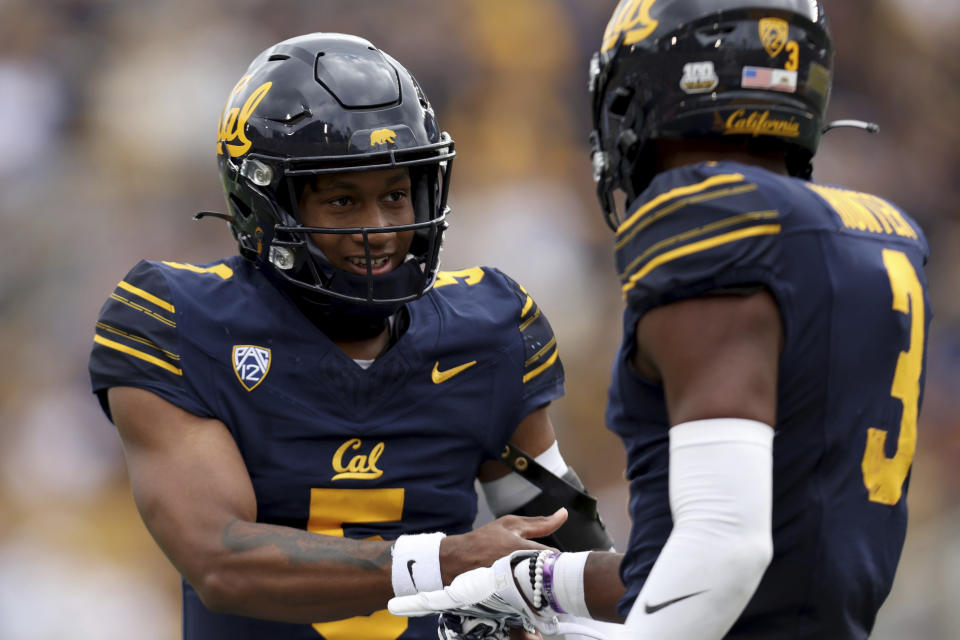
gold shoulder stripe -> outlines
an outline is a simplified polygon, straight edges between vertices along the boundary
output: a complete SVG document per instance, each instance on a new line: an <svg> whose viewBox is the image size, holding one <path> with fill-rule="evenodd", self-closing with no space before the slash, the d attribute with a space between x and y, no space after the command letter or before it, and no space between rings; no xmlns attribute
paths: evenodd
<svg viewBox="0 0 960 640"><path fill-rule="evenodd" d="M162 264L177 269L185 270L201 274L210 273L218 276L225 281L233 276L233 271L230 267L223 263L218 264L212 267L200 267L190 264L181 263L175 262L163 261Z"/></svg>
<svg viewBox="0 0 960 640"><path fill-rule="evenodd" d="M108 348L116 350L147 362L178 375L182 376L182 369L179 368L152 355L139 351L127 346L103 337L99 335L94 335L94 342Z"/></svg>
<svg viewBox="0 0 960 640"><path fill-rule="evenodd" d="M527 367L531 365L540 358L556 344L556 338L554 335L551 340L533 355L525 361L524 367Z"/></svg>
<svg viewBox="0 0 960 640"><path fill-rule="evenodd" d="M634 227L625 236L618 238L614 249L618 250L627 244L638 233L655 222L672 213L689 205L754 191L757 189L756 185L750 183L691 196L677 200L659 210Z"/></svg>
<svg viewBox="0 0 960 640"><path fill-rule="evenodd" d="M162 348L154 342L142 337L127 332L102 322L97 322L96 327L102 330L125 338L131 341L137 342L161 352L170 360L179 360L180 356L174 353L168 351Z"/></svg>
<svg viewBox="0 0 960 640"><path fill-rule="evenodd" d="M777 234L781 231L781 225L776 224L772 225L757 225L719 235L683 246L664 253L656 257L631 277L622 288L624 296L633 288L637 282L656 268L675 259L689 255L748 237Z"/></svg>
<svg viewBox="0 0 960 640"><path fill-rule="evenodd" d="M645 204L616 229L618 235L627 229L649 211L672 199L700 192L715 186L744 181L744 175L736 173L734 174L720 174L709 178L699 183L676 188L661 194L649 202Z"/></svg>
<svg viewBox="0 0 960 640"><path fill-rule="evenodd" d="M143 306L125 298L114 292L110 296L110 298L142 313L162 323L172 327L176 327L175 321L162 316L155 312Z"/></svg>
<svg viewBox="0 0 960 640"><path fill-rule="evenodd" d="M542 373L556 362L560 351L556 348L550 358L542 365L524 375L522 381L524 384Z"/></svg>
<svg viewBox="0 0 960 640"><path fill-rule="evenodd" d="M120 281L117 287L138 296L160 308L174 314L175 310L173 305L158 297L125 281Z"/></svg>
<svg viewBox="0 0 960 640"><path fill-rule="evenodd" d="M663 240L651 246L629 263L620 276L621 280L626 280L634 269L648 258L669 246L687 241L695 237L716 231L722 228L732 226L740 223L774 219L778 217L778 213L775 209L742 214L717 221L682 233Z"/></svg>
<svg viewBox="0 0 960 640"><path fill-rule="evenodd" d="M521 311L521 319L525 316L530 309L534 303L532 298L528 295L527 295L525 303Z"/></svg>
<svg viewBox="0 0 960 640"><path fill-rule="evenodd" d="M522 323L520 324L519 329L521 332L525 331L528 327L540 317L541 313L539 306L537 306L534 313Z"/></svg>

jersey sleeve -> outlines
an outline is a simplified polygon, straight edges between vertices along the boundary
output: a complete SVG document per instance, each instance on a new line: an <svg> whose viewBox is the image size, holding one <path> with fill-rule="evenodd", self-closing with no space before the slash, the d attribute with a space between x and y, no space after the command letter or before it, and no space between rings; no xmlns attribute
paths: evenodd
<svg viewBox="0 0 960 640"><path fill-rule="evenodd" d="M564 395L564 373L556 337L546 316L540 307L521 285L508 276L498 271L508 283L519 302L516 318L516 323L522 339L522 404L522 417L526 417L535 410Z"/></svg>
<svg viewBox="0 0 960 640"><path fill-rule="evenodd" d="M641 314L657 306L715 291L744 290L773 284L779 249L780 212L773 208L758 186L740 173L723 173L706 163L671 171L658 176L636 208L618 228L616 238L616 263L623 295L630 308Z"/></svg>
<svg viewBox="0 0 960 640"><path fill-rule="evenodd" d="M92 388L107 416L111 418L106 396L107 389L116 386L129 386L145 389L196 415L211 416L211 412L187 381L178 323L178 313L169 286L161 269L154 263L141 261L118 284L102 307L96 325L89 366Z"/></svg>

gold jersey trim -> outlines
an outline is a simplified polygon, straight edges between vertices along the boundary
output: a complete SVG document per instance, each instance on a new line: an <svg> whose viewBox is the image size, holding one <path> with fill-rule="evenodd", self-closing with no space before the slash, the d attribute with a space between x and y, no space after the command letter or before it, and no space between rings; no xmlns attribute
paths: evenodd
<svg viewBox="0 0 960 640"><path fill-rule="evenodd" d="M117 286L122 289L139 297L170 313L175 313L175 307L170 303L152 294L125 281L120 281Z"/></svg>
<svg viewBox="0 0 960 640"><path fill-rule="evenodd" d="M148 339L127 332L102 322L96 322L96 328L106 331L152 348L163 353L169 360L180 360L179 355L164 349L152 341Z"/></svg>
<svg viewBox="0 0 960 640"><path fill-rule="evenodd" d="M143 352L117 342L110 340L99 335L94 335L94 342L108 348L113 349L152 364L181 377L183 373L181 369L152 355Z"/></svg>
<svg viewBox="0 0 960 640"><path fill-rule="evenodd" d="M533 355L525 361L524 366L527 367L531 365L538 360L556 344L556 337L554 336L544 346Z"/></svg>
<svg viewBox="0 0 960 640"><path fill-rule="evenodd" d="M631 272L640 264L648 258L669 246L687 241L693 238L713 232L723 228L746 222L751 222L774 219L780 214L775 210L764 210L741 214L723 219L703 226L692 229L665 239L649 247L629 264L620 275L621 280L627 280Z"/></svg>
<svg viewBox="0 0 960 640"><path fill-rule="evenodd" d="M773 225L758 225L749 227L692 243L664 253L654 258L646 265L631 277L622 288L624 298L637 282L658 267L676 259L749 237L778 234L781 230L781 225L775 224Z"/></svg>
<svg viewBox="0 0 960 640"><path fill-rule="evenodd" d="M163 261L162 264L175 269L185 270L201 274L210 273L218 276L225 281L233 276L233 271L230 267L223 263L210 267L199 267L191 264Z"/></svg>
<svg viewBox="0 0 960 640"><path fill-rule="evenodd" d="M557 361L559 353L559 349L554 349L553 353L547 361L533 370L524 375L522 381L524 384L538 376L551 366Z"/></svg>
<svg viewBox="0 0 960 640"><path fill-rule="evenodd" d="M171 327L176 327L175 321L167 318L145 307L114 292L110 296L110 298L146 315L162 323Z"/></svg>
<svg viewBox="0 0 960 640"><path fill-rule="evenodd" d="M537 307L532 315L519 325L519 329L522 333L524 331L533 323L540 317L541 313L539 306Z"/></svg>
<svg viewBox="0 0 960 640"><path fill-rule="evenodd" d="M741 174L720 174L709 178L699 183L675 188L659 195L652 200L646 203L619 226L616 232L618 236L627 230L648 212L673 199L701 192L712 187L731 183L742 182L745 177Z"/></svg>

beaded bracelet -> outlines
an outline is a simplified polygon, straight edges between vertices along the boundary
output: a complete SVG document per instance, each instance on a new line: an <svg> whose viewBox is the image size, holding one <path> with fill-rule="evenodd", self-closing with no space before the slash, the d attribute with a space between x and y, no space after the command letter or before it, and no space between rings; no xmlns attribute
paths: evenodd
<svg viewBox="0 0 960 640"><path fill-rule="evenodd" d="M537 555L535 560L531 559L529 566L529 576L532 592L533 590L533 609L539 611L545 604L542 599L542 585L543 565L546 558L551 552L547 551L540 551Z"/></svg>
<svg viewBox="0 0 960 640"><path fill-rule="evenodd" d="M555 566L561 554L559 553L552 553L546 559L543 566L542 579L542 589L545 600L545 604L549 605L555 612L563 614L567 613L559 604L554 588L554 572Z"/></svg>
<svg viewBox="0 0 960 640"><path fill-rule="evenodd" d="M560 554L542 550L537 556L536 562L530 564L530 576L533 589L533 608L538 611L544 607L548 606L558 613L566 613L557 600L554 590L554 568Z"/></svg>

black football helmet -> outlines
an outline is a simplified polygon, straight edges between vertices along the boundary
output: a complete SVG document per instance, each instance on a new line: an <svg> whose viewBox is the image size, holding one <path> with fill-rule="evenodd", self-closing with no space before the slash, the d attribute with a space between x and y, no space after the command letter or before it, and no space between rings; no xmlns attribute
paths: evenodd
<svg viewBox="0 0 960 640"><path fill-rule="evenodd" d="M414 77L398 62L363 39L344 34L314 33L279 42L257 56L229 95L218 128L217 149L219 168L229 210L228 221L241 253L293 293L341 312L385 318L403 303L425 294L435 281L448 208L446 204L454 149L453 139L439 129L433 110ZM415 221L409 225L373 228L321 228L305 226L298 210L299 195L306 183L320 174L384 169L405 166L410 170ZM367 257L366 276L335 269L308 235L317 234L362 234ZM386 275L372 275L369 238L372 234L413 230L415 236L405 263Z"/></svg>
<svg viewBox="0 0 960 640"><path fill-rule="evenodd" d="M812 158L819 145L832 83L833 46L820 0L620 0L608 25L600 49L591 62L590 83L593 105L592 160L598 195L609 226L615 229L619 222L613 195L619 188L630 202L642 192L654 177L650 140L743 136L787 151L787 168L792 175L810 178Z"/></svg>

